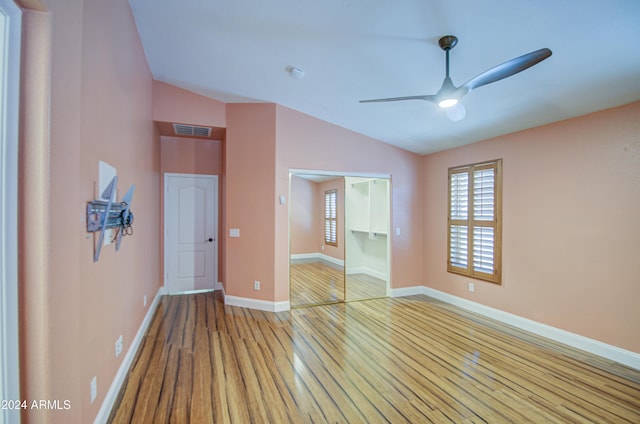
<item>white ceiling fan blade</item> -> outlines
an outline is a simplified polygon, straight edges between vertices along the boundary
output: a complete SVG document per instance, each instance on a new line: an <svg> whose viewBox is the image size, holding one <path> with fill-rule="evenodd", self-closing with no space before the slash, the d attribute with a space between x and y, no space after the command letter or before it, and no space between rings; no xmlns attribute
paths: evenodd
<svg viewBox="0 0 640 424"><path fill-rule="evenodd" d="M476 76L461 86L460 88L466 90L467 92L480 87L500 80L509 77L526 69L544 60L552 55L551 49L543 48L510 60L494 67Z"/></svg>
<svg viewBox="0 0 640 424"><path fill-rule="evenodd" d="M398 101L411 100L421 100L435 102L435 95L419 95L417 96L407 96L403 97L385 98L365 100L360 100L360 103L384 102Z"/></svg>

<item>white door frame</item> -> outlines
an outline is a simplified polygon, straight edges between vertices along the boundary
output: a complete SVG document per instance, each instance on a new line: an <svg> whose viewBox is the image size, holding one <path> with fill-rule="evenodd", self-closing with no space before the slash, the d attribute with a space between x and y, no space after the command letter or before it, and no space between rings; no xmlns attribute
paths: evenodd
<svg viewBox="0 0 640 424"><path fill-rule="evenodd" d="M174 177L200 178L213 180L217 197L215 200L214 215L214 259L216 264L215 268L214 283L213 289L218 289L218 279L219 265L218 261L219 247L219 179L218 175L208 174L165 173L164 174L163 191L164 195L163 208L164 219L163 238L164 261L163 268L163 285L166 293L168 289L167 284L167 263L169 263L169 248L166 242L167 226L169 221L168 216L168 212L169 208L167 192L169 179Z"/></svg>
<svg viewBox="0 0 640 424"><path fill-rule="evenodd" d="M0 206L0 384L0 400L15 401L20 400L19 333L18 294L18 230L18 127L20 75L21 11L12 0L0 0ZM2 407L0 411L0 423L20 423L20 409L9 410Z"/></svg>

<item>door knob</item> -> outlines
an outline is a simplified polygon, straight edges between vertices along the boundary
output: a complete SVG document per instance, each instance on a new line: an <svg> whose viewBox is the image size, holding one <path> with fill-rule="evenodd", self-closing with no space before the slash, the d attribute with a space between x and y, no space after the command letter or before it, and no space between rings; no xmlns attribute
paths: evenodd
<svg viewBox="0 0 640 424"><path fill-rule="evenodd" d="M213 238L209 238L208 241L209 242L213 242Z"/></svg>

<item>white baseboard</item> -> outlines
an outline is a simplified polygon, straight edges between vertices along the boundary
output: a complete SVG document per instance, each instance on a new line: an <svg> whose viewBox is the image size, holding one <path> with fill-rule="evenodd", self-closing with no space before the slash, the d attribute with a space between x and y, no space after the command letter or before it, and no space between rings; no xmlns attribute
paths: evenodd
<svg viewBox="0 0 640 424"><path fill-rule="evenodd" d="M332 263L339 266L344 266L344 261L319 252L317 253L293 254L290 255L291 260L303 260L307 259L322 260Z"/></svg>
<svg viewBox="0 0 640 424"><path fill-rule="evenodd" d="M371 268L365 267L351 267L346 269L346 275L359 274L363 274L367 275L386 281L387 279L387 274L383 272L375 270Z"/></svg>
<svg viewBox="0 0 640 424"><path fill-rule="evenodd" d="M154 315L159 303L160 299L165 293L165 287L160 287L145 316L115 376L98 413L93 424L101 424L106 423L111 412L122 385L126 378L130 368Z"/></svg>
<svg viewBox="0 0 640 424"><path fill-rule="evenodd" d="M186 295L203 293L212 292L216 290L214 289L200 289L196 290L190 290L173 293L169 294L172 295Z"/></svg>
<svg viewBox="0 0 640 424"><path fill-rule="evenodd" d="M487 306L434 289L422 286L422 294L502 322L535 334L608 359L633 368L640 370L640 354L623 349L592 339L525 318Z"/></svg>
<svg viewBox="0 0 640 424"><path fill-rule="evenodd" d="M225 305L235 306L259 310L271 312L281 312L290 310L290 301L283 301L277 302L260 300L229 295L224 294L224 301Z"/></svg>
<svg viewBox="0 0 640 424"><path fill-rule="evenodd" d="M397 289L391 288L389 291L389 297L402 297L416 295L420 294L424 294L424 286L412 286L414 287L395 288Z"/></svg>

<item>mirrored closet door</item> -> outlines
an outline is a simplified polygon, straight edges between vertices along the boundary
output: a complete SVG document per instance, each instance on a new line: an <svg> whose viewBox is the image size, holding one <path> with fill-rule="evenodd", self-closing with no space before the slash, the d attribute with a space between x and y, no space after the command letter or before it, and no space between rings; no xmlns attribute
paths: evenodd
<svg viewBox="0 0 640 424"><path fill-rule="evenodd" d="M388 231L390 224L389 179L332 175L323 175L319 173L291 173L290 180L290 307L298 307L384 297L388 295L389 279L389 242Z"/></svg>
<svg viewBox="0 0 640 424"><path fill-rule="evenodd" d="M340 302L345 301L344 255L344 178L340 176L333 176L309 174L291 174L290 182L290 307L297 307Z"/></svg>

